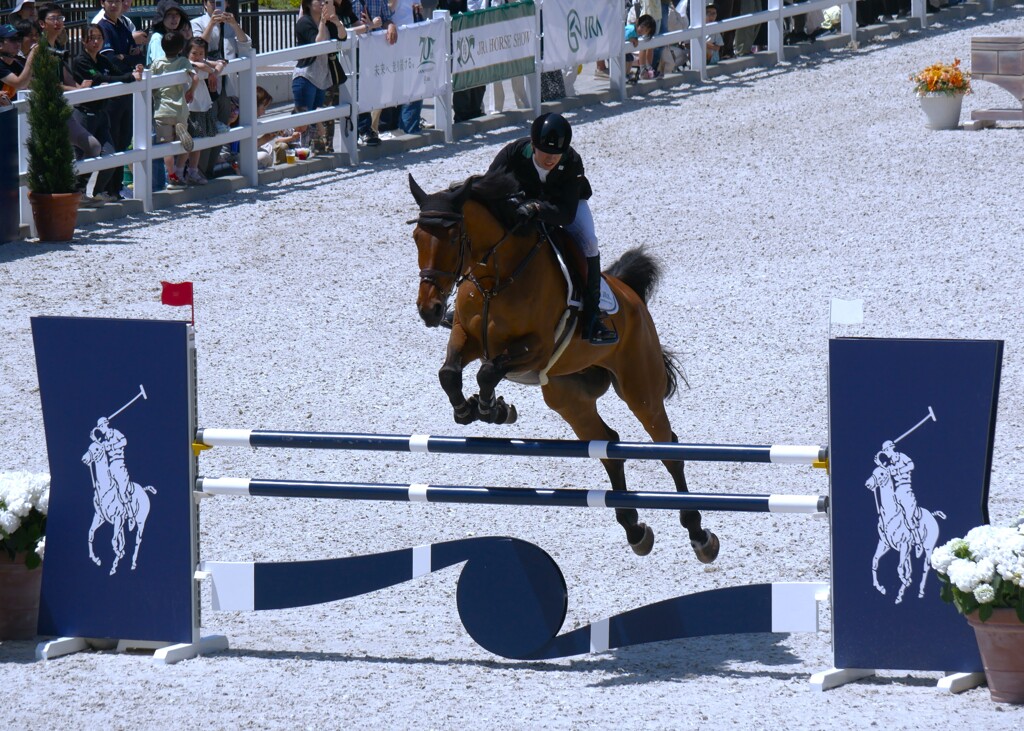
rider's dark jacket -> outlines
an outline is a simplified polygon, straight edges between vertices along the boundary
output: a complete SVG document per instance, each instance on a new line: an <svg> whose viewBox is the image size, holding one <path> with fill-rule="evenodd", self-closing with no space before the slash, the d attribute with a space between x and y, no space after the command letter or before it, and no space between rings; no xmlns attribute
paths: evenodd
<svg viewBox="0 0 1024 731"><path fill-rule="evenodd" d="M556 167L548 173L546 180L542 183L533 161L533 149L531 140L528 136L506 145L497 155L489 168L489 172L501 170L512 173L519 182L527 198L537 200L541 203L537 219L564 227L574 221L579 201L589 199L592 195L591 185L585 176L582 159L571 146L560 160Z"/></svg>

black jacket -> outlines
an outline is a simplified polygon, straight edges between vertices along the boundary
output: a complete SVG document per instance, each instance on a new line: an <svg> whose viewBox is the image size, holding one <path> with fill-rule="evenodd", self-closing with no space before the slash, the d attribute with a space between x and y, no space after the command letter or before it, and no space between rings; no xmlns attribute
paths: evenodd
<svg viewBox="0 0 1024 731"><path fill-rule="evenodd" d="M548 173L546 181L542 183L532 159L533 151L531 140L527 137L510 143L500 151L490 166L489 171L505 171L514 174L527 198L540 201L541 205L537 217L544 222L565 226L574 221L579 201L589 199L592 195L591 185L585 176L583 162L578 153L571 147L562 157L557 166Z"/></svg>

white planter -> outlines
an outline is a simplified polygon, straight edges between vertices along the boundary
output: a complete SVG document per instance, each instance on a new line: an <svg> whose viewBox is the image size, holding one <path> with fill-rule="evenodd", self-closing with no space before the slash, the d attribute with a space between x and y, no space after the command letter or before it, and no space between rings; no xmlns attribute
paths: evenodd
<svg viewBox="0 0 1024 731"><path fill-rule="evenodd" d="M919 96L921 107L927 118L926 128L936 130L951 130L958 129L963 98L964 94L948 94L937 93L933 94L925 94Z"/></svg>

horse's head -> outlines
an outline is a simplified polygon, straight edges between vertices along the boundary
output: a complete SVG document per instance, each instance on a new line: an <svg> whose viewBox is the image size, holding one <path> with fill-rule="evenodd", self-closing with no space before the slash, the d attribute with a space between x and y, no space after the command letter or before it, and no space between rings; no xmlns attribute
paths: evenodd
<svg viewBox="0 0 1024 731"><path fill-rule="evenodd" d="M103 447L94 440L89 446L84 455L82 456L81 461L86 465L97 463L105 453Z"/></svg>
<svg viewBox="0 0 1024 731"><path fill-rule="evenodd" d="M422 191L410 173L409 180L411 192L420 209L413 235L418 251L418 261L420 269L420 282L417 299L417 305L420 316L428 327L437 327L443 318L448 300L462 273L465 262L465 247L462 208L469 195L473 180L472 177L456 188L429 195Z"/></svg>

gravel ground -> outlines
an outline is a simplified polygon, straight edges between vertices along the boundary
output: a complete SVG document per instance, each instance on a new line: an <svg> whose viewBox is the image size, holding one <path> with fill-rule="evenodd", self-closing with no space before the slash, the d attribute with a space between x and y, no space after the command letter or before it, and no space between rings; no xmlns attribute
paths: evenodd
<svg viewBox="0 0 1024 731"><path fill-rule="evenodd" d="M1024 326L1013 313L1024 282L1020 178L1024 145L1020 124L979 132L926 130L906 76L938 59L968 58L971 34L1024 34L1020 7L972 22L630 100L578 109L570 116L595 189L595 218L607 262L635 244L647 243L662 260L667 274L651 305L664 344L682 353L691 386L668 404L674 428L684 442L825 443L828 298L864 298L866 322L834 331L846 335L1003 339L1007 342L990 501L993 522L1005 522L1022 507L1024 364L1017 352ZM37 665L31 642L0 643L1 718L11 728L567 728L939 728L962 722L984 729L1021 728L1024 711L990 702L985 687L946 697L931 688L939 674L892 672L820 695L809 691L808 675L830 666L830 634L759 635L678 641L550 662L503 661L478 648L459 625L454 599L457 571L449 570L362 598L312 608L255 614L212 612L204 591L204 631L229 635L231 651L163 668L142 654L85 653ZM507 383L500 391L521 410L515 427L455 426L436 380L446 333L424 329L414 309L418 270L406 220L414 213L405 174L432 190L484 169L500 146L523 132L511 128L442 149L436 148L85 230L72 246L13 244L0 248L0 424L10 436L0 470L47 470L29 326L35 314L167 318L181 314L158 305L159 279L196 282L200 423L205 426L571 438L569 428L544 407L539 390ZM540 545L560 564L571 592L565 630L680 593L765 580L826 580L829 543L824 525L795 516L712 514L705 520L722 538L721 558L709 568L697 563L674 514L646 514L659 537L651 557L634 557L612 516L590 511L220 498L203 502L202 556L222 560L290 560L381 551L475 535L512 535ZM205 475L603 488L604 472L596 462L216 449L201 458ZM696 491L822 493L825 478L809 468L697 463L687 469ZM601 410L626 441L646 438L624 405L611 396ZM626 474L635 488L671 489L660 465L630 463ZM1006 92L980 82L964 111L1007 104Z"/></svg>

